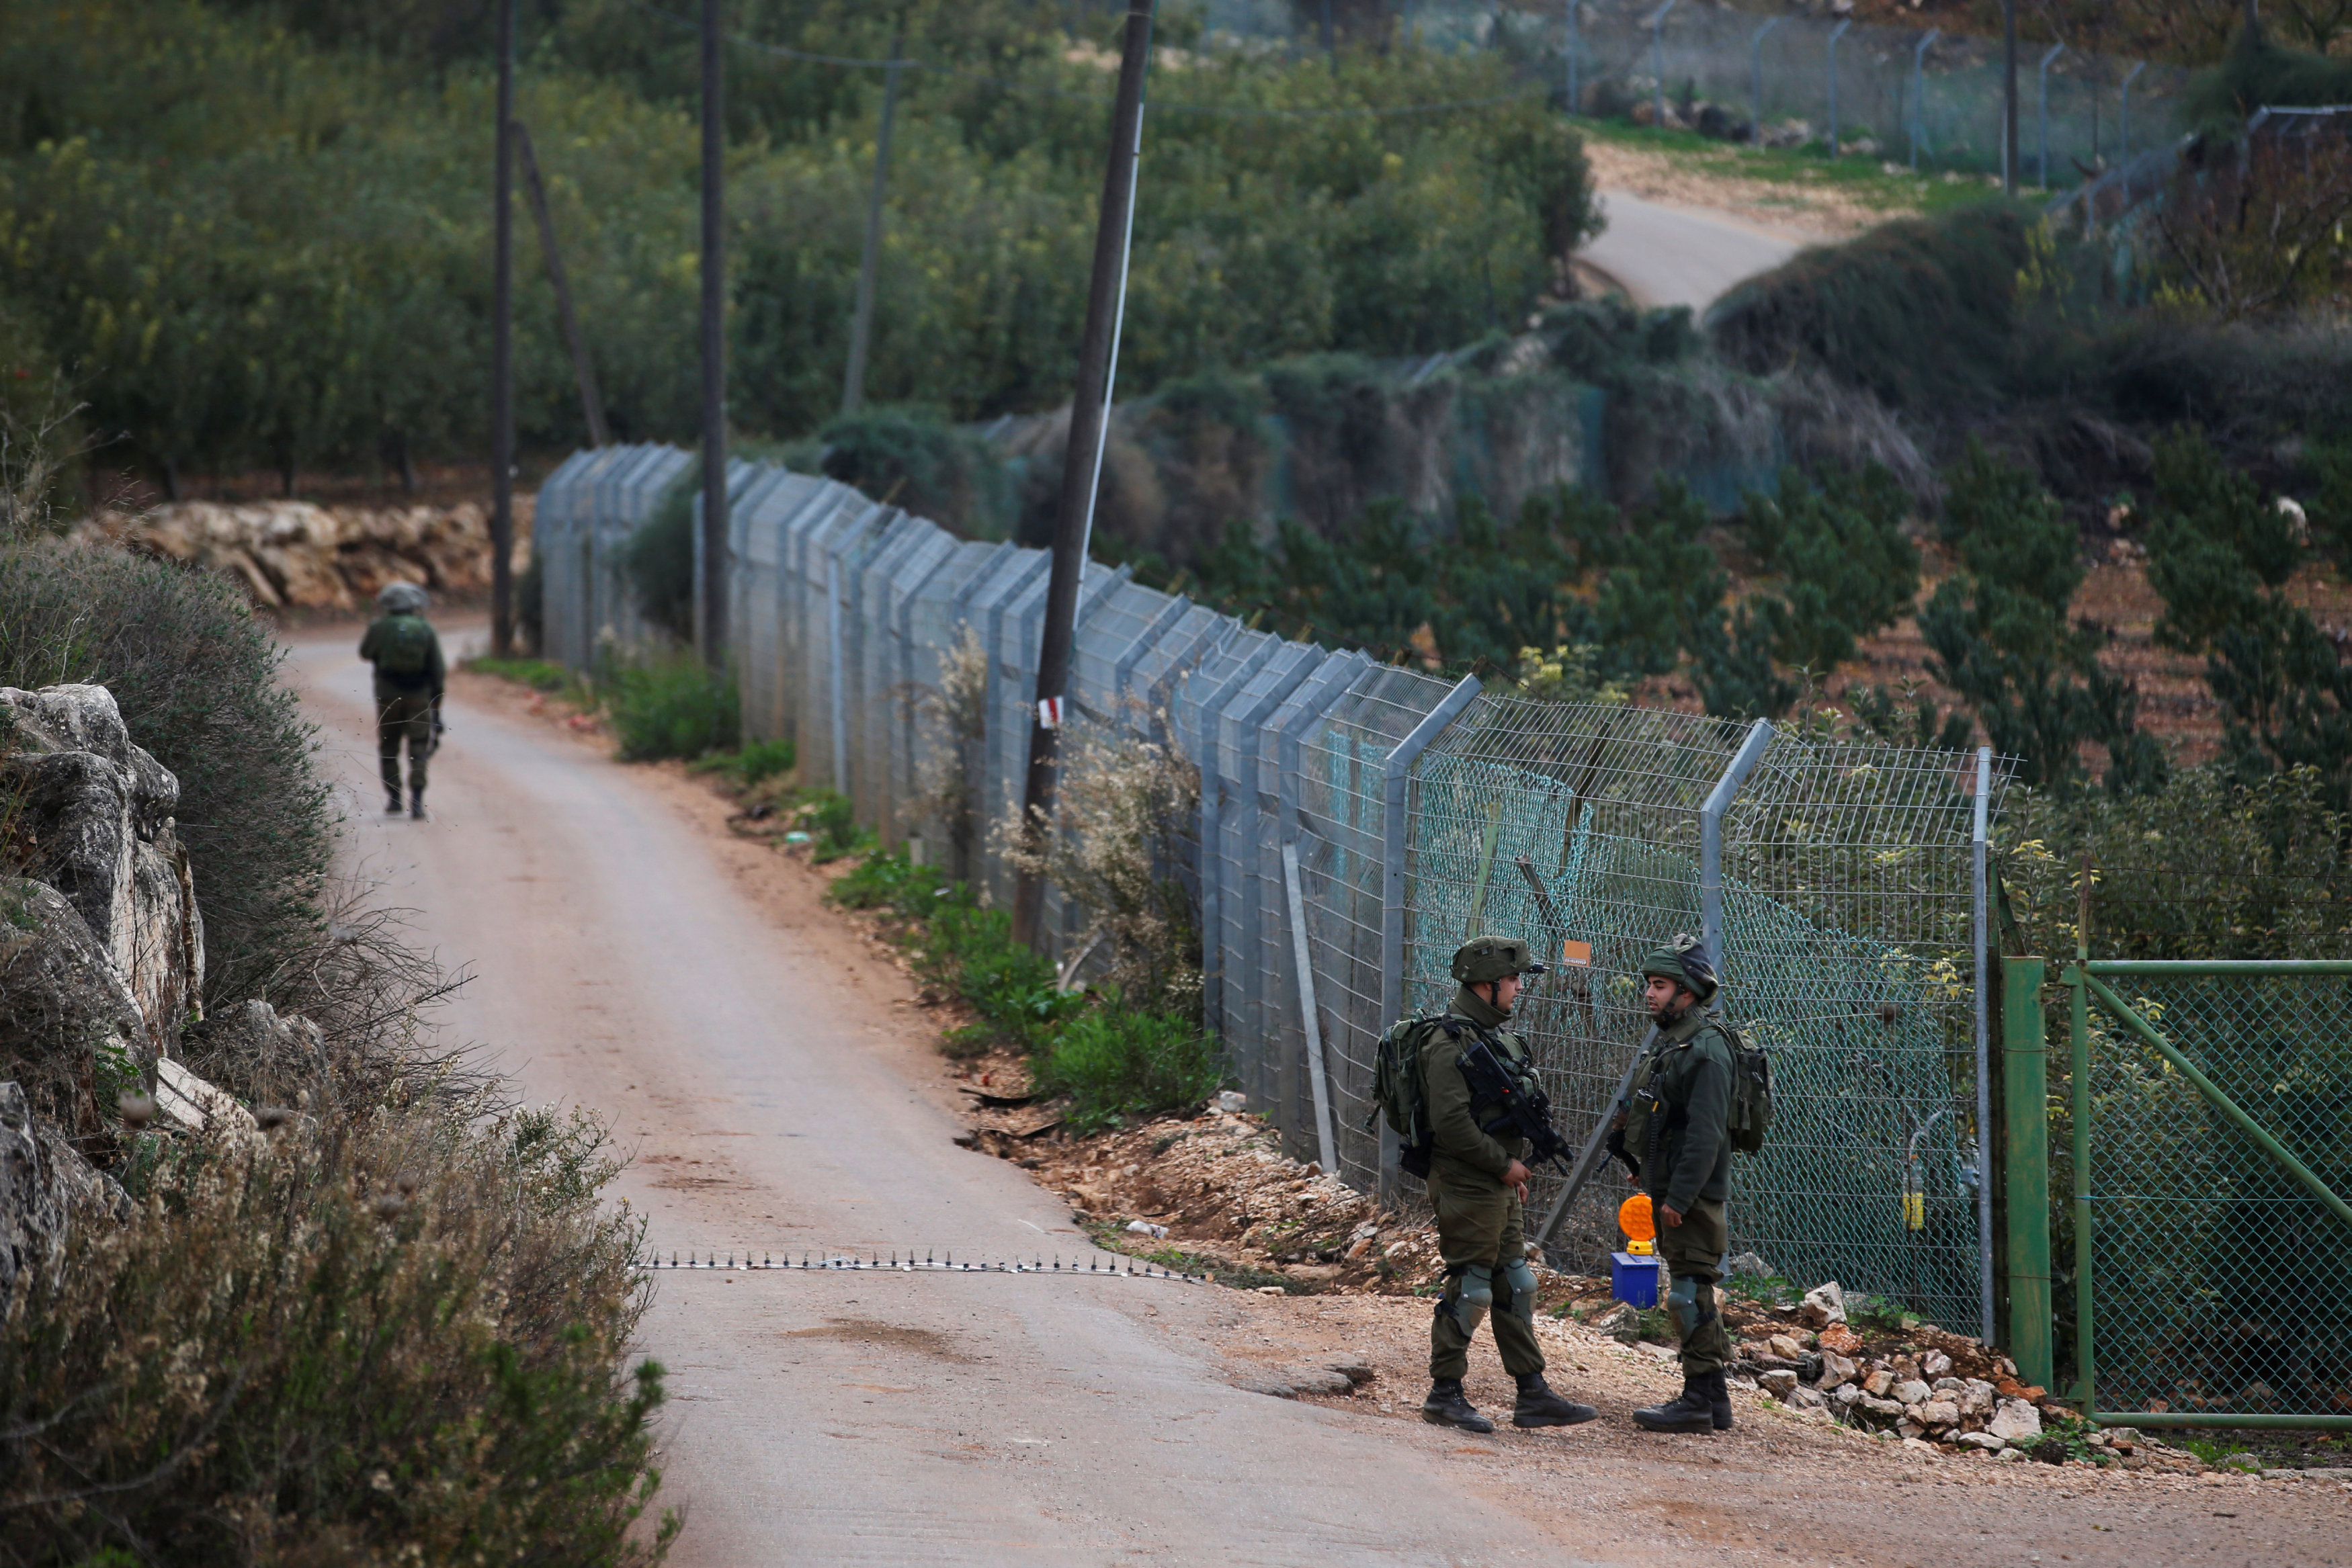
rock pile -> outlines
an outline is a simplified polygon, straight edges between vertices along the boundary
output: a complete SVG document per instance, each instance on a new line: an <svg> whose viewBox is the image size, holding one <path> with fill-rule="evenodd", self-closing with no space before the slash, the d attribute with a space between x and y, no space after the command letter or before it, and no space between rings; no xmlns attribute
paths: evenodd
<svg viewBox="0 0 2352 1568"><path fill-rule="evenodd" d="M471 592L488 588L491 574L488 508L478 503L387 508L323 507L308 502L289 500L240 505L183 501L138 515L106 513L80 524L76 535L221 572L239 581L257 603L272 608L350 612L364 608L383 585L397 579L420 582L437 592ZM515 569L527 565L531 516L530 497L517 496Z"/></svg>

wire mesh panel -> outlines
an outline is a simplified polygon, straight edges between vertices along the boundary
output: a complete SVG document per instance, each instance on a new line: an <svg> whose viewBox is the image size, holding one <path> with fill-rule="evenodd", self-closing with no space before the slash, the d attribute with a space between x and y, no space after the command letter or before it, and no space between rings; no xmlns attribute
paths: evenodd
<svg viewBox="0 0 2352 1568"><path fill-rule="evenodd" d="M2074 1042L2074 1105L2088 1111L2075 1141L2089 1149L2086 1215L2093 1329L2084 1354L2094 1410L2210 1416L2352 1416L2352 1218L2341 1211L2352 1186L2352 974L2200 971L2195 964L2091 964L2121 1007L2092 992L2084 1031Z"/></svg>

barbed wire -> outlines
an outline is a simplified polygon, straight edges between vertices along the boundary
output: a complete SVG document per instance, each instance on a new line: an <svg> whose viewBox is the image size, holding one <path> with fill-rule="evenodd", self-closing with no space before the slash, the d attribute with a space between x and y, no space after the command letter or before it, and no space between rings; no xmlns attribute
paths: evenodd
<svg viewBox="0 0 2352 1568"><path fill-rule="evenodd" d="M894 1249L886 1260L878 1249L864 1258L853 1253L803 1251L796 1260L788 1250L782 1259L745 1249L740 1255L730 1249L722 1260L716 1250L703 1256L690 1250L682 1260L674 1250L666 1261L656 1252L632 1264L636 1270L944 1272L964 1274L1032 1274L1157 1279L1196 1283L1213 1282L1213 1276L1171 1270L1118 1254L1094 1254L1084 1261L1038 1255L1029 1261L996 1260L954 1261L951 1251L937 1254L929 1251L919 1260L910 1249L902 1256Z"/></svg>
<svg viewBox="0 0 2352 1568"><path fill-rule="evenodd" d="M1055 88L1018 78L991 75L910 57L895 59L842 56L799 49L729 32L724 39L740 47L800 62L852 69L888 69L895 67L1034 96L1099 104L1110 103L1109 95ZM1548 97L1553 89L1544 84L1482 97L1399 105L1379 105L1326 109L1286 109L1150 101L1150 111L1238 119L1305 119L1366 118L1447 112ZM698 31L699 23L640 0L625 0L631 6L683 28Z"/></svg>

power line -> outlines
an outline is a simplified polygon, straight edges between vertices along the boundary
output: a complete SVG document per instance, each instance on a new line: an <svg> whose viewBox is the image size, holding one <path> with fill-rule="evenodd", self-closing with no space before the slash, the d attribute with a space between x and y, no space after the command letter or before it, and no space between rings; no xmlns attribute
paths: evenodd
<svg viewBox="0 0 2352 1568"><path fill-rule="evenodd" d="M1302 119L1369 118L1443 112L1480 108L1549 96L1549 86L1532 86L1510 91L1474 98L1399 105L1314 109L1280 109L1153 101L1154 114L1179 113L1236 119ZM1098 104L1109 103L1109 95L1072 90L964 69L954 66L912 58L897 60L898 68L1029 95ZM798 62L850 69L889 70L893 60L834 55L798 49L731 33L725 39L737 47ZM633 7L678 26L694 29L696 22L640 0L626 0Z"/></svg>

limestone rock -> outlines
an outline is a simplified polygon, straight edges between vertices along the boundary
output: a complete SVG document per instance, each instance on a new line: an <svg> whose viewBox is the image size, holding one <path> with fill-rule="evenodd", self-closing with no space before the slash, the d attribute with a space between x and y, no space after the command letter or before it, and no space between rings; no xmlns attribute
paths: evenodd
<svg viewBox="0 0 2352 1568"><path fill-rule="evenodd" d="M1824 1352L1822 1356L1822 1369L1818 1385L1825 1393L1835 1389L1842 1385L1851 1384L1858 1378L1858 1368L1856 1363L1847 1356L1832 1352Z"/></svg>
<svg viewBox="0 0 2352 1568"><path fill-rule="evenodd" d="M131 740L110 693L101 685L58 685L34 692L0 687L0 780L22 792L19 834L31 843L28 874L58 890L79 912L132 995L152 1047L166 1042L203 984L202 921L173 819L180 796L177 778Z"/></svg>
<svg viewBox="0 0 2352 1568"><path fill-rule="evenodd" d="M1942 1431L1958 1427L1961 1417L1958 1405L1948 1400L1929 1400L1922 1407L1922 1422L1932 1431Z"/></svg>
<svg viewBox="0 0 2352 1568"><path fill-rule="evenodd" d="M1972 1416L1990 1416L1995 1407L1998 1396L1994 1385L1982 1380L1971 1379L1965 1381L1960 1403L1964 1414Z"/></svg>
<svg viewBox="0 0 2352 1568"><path fill-rule="evenodd" d="M1829 1401L1820 1390L1800 1385L1793 1389L1788 1402L1795 1408L1801 1410L1821 1410L1827 1407Z"/></svg>
<svg viewBox="0 0 2352 1568"><path fill-rule="evenodd" d="M1886 1397L1895 1384L1893 1372L1882 1365L1874 1368L1863 1380L1863 1388L1865 1393L1875 1397Z"/></svg>
<svg viewBox="0 0 2352 1568"><path fill-rule="evenodd" d="M20 1083L34 1113L79 1134L94 1133L110 1107L98 1104L101 1062L121 1070L141 1066L148 1057L146 1023L121 976L78 910L57 889L30 879L0 878L0 1071Z"/></svg>
<svg viewBox="0 0 2352 1568"><path fill-rule="evenodd" d="M2039 1412L2029 1403L2021 1399L2002 1399L1987 1427L1988 1432L2009 1444L2041 1436L2042 1425Z"/></svg>
<svg viewBox="0 0 2352 1568"><path fill-rule="evenodd" d="M1768 1353L1776 1357L1792 1362L1799 1360L1804 1353L1794 1339L1785 1334L1773 1334L1766 1342Z"/></svg>
<svg viewBox="0 0 2352 1568"><path fill-rule="evenodd" d="M217 1120L241 1132L257 1132L257 1121L233 1095L205 1080L175 1061L163 1059L156 1061L156 1106L163 1120L181 1132L203 1133Z"/></svg>
<svg viewBox="0 0 2352 1568"><path fill-rule="evenodd" d="M1951 1373L1952 1357L1942 1350L1930 1350L1921 1358L1920 1366L1921 1375L1932 1382Z"/></svg>
<svg viewBox="0 0 2352 1568"><path fill-rule="evenodd" d="M1932 1391L1927 1385L1914 1378L1896 1383L1889 1396L1906 1406L1921 1405L1927 1402Z"/></svg>
<svg viewBox="0 0 2352 1568"><path fill-rule="evenodd" d="M1841 1286L1835 1281L1828 1281L1805 1293L1800 1307L1800 1317L1809 1328L1821 1329L1833 1322L1844 1322L1847 1316Z"/></svg>
<svg viewBox="0 0 2352 1568"><path fill-rule="evenodd" d="M1865 1393L1854 1402L1857 1407L1886 1420L1895 1420L1903 1415L1903 1406L1894 1401L1873 1396Z"/></svg>
<svg viewBox="0 0 2352 1568"><path fill-rule="evenodd" d="M1788 1400L1798 1386L1797 1375L1793 1371L1766 1371L1759 1379L1759 1387L1778 1399Z"/></svg>
<svg viewBox="0 0 2352 1568"><path fill-rule="evenodd" d="M72 1226L103 1218L126 1218L131 1211L130 1199L118 1184L90 1165L51 1125L34 1118L22 1087L14 1081L0 1082L0 1311L5 1311L19 1281L58 1260Z"/></svg>
<svg viewBox="0 0 2352 1568"><path fill-rule="evenodd" d="M2004 1440L1988 1432L1966 1432L1958 1435L1954 1440L1961 1446L1990 1452L1998 1452L2005 1447Z"/></svg>

